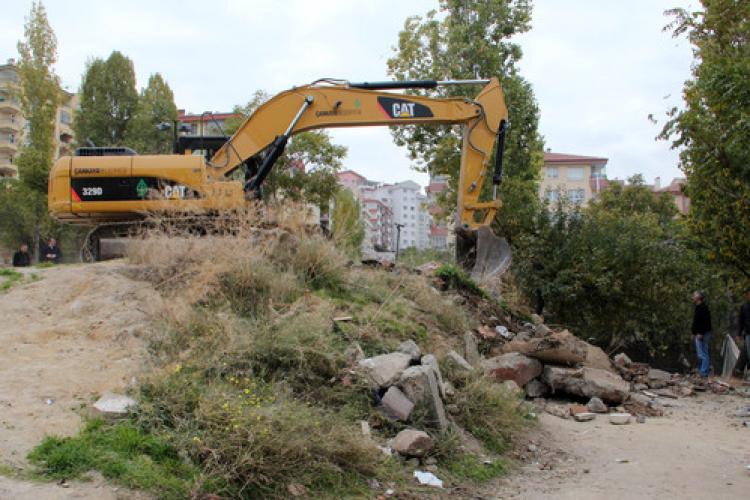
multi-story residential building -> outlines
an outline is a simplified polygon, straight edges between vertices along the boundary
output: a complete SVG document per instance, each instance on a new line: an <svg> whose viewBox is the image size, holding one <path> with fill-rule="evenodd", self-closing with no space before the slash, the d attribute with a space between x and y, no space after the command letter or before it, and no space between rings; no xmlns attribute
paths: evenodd
<svg viewBox="0 0 750 500"><path fill-rule="evenodd" d="M448 176L436 175L438 176L431 176L429 184L425 189L426 195L427 210L432 218L429 235L429 243L430 247L442 250L447 249L455 244L455 234L449 228L451 218L439 204L438 198L440 194L447 190L448 186Z"/></svg>
<svg viewBox="0 0 750 500"><path fill-rule="evenodd" d="M564 197L570 203L582 205L597 197L598 193L607 187L608 183L605 172L607 158L555 153L547 151L544 155L544 164L541 181L539 187L540 197L544 200L555 203Z"/></svg>
<svg viewBox="0 0 750 500"><path fill-rule="evenodd" d="M369 180L354 171L349 170L338 173L339 183L352 190L362 204L364 218L368 221L366 241L377 242L382 249L395 250L397 237L396 224L401 225L399 247L403 249L413 247L422 249L430 247L430 233L432 218L427 209L427 197L421 193L421 186L414 181L406 181L394 184L381 184Z"/></svg>
<svg viewBox="0 0 750 500"><path fill-rule="evenodd" d="M19 77L14 59L9 59L5 65L0 65L0 177L15 177L18 169L14 163L26 129L26 122L23 116L20 103L15 94L19 84ZM72 122L74 111L78 105L78 95L62 90L62 101L57 113L55 127L55 153L56 157L72 153L73 136Z"/></svg>
<svg viewBox="0 0 750 500"><path fill-rule="evenodd" d="M654 185L654 191L658 193L668 193L673 197L676 206L679 213L683 215L687 215L690 208L690 200L684 192L684 187L687 181L685 178L674 178L669 185L665 187L661 187L660 178L656 177Z"/></svg>

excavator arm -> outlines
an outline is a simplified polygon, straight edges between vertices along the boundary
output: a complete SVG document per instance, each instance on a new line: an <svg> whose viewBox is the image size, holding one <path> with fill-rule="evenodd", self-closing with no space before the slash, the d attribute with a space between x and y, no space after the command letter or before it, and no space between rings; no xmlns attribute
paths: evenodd
<svg viewBox="0 0 750 500"><path fill-rule="evenodd" d="M432 81L365 83L361 84L325 81L291 89L275 96L257 109L216 153L208 163L207 175L218 181L252 158L259 158L259 153L265 153L255 174L248 181L246 187L250 191L259 188L293 134L309 130L338 127L393 126L416 124L462 124L464 129L459 183L457 229L468 233L490 224L501 204L500 200L479 201L481 189L487 175L494 144L498 141L493 181L496 186L500 184L502 176L502 143L507 117L503 91L497 78L481 82L487 84L475 99L457 98L444 99L389 93L386 89L420 88L467 82L438 82Z"/></svg>

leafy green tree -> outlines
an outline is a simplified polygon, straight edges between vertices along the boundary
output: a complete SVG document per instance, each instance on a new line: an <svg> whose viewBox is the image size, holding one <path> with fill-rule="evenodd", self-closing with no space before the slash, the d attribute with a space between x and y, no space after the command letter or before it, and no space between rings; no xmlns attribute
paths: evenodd
<svg viewBox="0 0 750 500"><path fill-rule="evenodd" d="M18 43L19 58L18 70L20 85L18 91L21 107L27 123L27 129L21 149L16 162L19 173L19 179L0 192L0 232L5 243L13 247L22 242L30 243L36 259L42 232L50 231L55 223L47 216L47 178L53 159L55 144L54 134L56 113L61 100L59 79L52 68L57 58L57 44L55 35L48 21L45 8L41 2L33 2L24 30L24 40Z"/></svg>
<svg viewBox="0 0 750 500"><path fill-rule="evenodd" d="M680 165L687 177L686 191L691 201L689 224L691 232L714 260L735 269L746 278L750 278L750 239L748 235L750 218L750 2L739 0L701 0L702 9L692 12L681 9L668 10L674 20L666 29L672 29L675 37L685 35L692 45L695 59L692 69L692 78L685 82L683 91L684 109L672 109L660 137L672 140L673 148L680 148Z"/></svg>
<svg viewBox="0 0 750 500"><path fill-rule="evenodd" d="M91 140L98 146L125 146L125 136L128 125L137 110L138 100L134 67L132 60L115 50L106 60L98 58L89 61L82 79L80 91L80 108L74 120L74 128L77 140L81 143Z"/></svg>
<svg viewBox="0 0 750 500"><path fill-rule="evenodd" d="M336 174L340 169L347 151L346 147L332 143L329 134L323 130L313 130L294 135L288 143L284 153L277 161L274 168L264 182L263 189L266 197L302 200L316 205L325 210L338 189ZM258 107L272 97L264 91L260 90L255 92L250 101L245 106L235 106L234 112L238 117L225 121L225 132L232 135L239 127Z"/></svg>
<svg viewBox="0 0 750 500"><path fill-rule="evenodd" d="M672 219L673 207L652 195L636 176L634 184L623 187L614 185L603 192L600 201L586 208L569 210L560 203L553 211L539 211L534 231L524 235L518 243L514 257L515 275L529 297L541 296L544 301L546 320L569 327L576 335L589 339L610 352L622 349L639 351L643 355L674 363L680 355L688 352L691 313L690 292L703 289L709 298L717 332L725 323L727 306L724 295L725 286L701 252L686 242L681 221Z"/></svg>
<svg viewBox="0 0 750 500"><path fill-rule="evenodd" d="M361 208L359 203L353 194L349 189L339 189L334 198L335 201L332 216L332 232L334 240L338 248L342 249L349 255L356 256L360 254L361 250L361 246L365 236L365 230L363 221L361 215Z"/></svg>
<svg viewBox="0 0 750 500"><path fill-rule="evenodd" d="M524 0L440 0L440 9L445 15L441 18L434 9L424 17L408 17L400 34L395 56L388 60L388 73L397 79L473 79L476 74L500 77L508 106L510 126L506 137L505 178L500 194L505 202L494 223L500 233L512 240L528 228L538 205L537 181L543 158L543 143L538 131L539 112L530 84L519 75L515 66L521 55L520 47L510 41L510 37L530 30L531 2ZM417 170L449 175L451 191L443 199L447 207L454 207L460 165L461 131L457 126L411 126L392 129L396 144L406 147L411 159L416 161ZM414 93L446 97L470 95L479 91L481 86L454 86ZM492 190L490 183L485 183L482 196L489 197Z"/></svg>
<svg viewBox="0 0 750 500"><path fill-rule="evenodd" d="M127 126L125 141L128 146L141 153L148 154L171 153L172 149L174 123L177 118L177 109L171 89L160 73L155 73L149 77L148 85L141 91L135 113ZM161 129L160 124L169 124L169 128Z"/></svg>

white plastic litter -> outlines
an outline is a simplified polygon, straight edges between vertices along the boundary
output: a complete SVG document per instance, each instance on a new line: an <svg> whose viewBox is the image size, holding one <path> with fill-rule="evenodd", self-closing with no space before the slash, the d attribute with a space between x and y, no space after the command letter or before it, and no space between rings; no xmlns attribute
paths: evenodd
<svg viewBox="0 0 750 500"><path fill-rule="evenodd" d="M414 471L414 476L418 481L420 485L427 485L436 487L441 488L443 487L443 481L438 478L433 474L429 472L425 472L417 470Z"/></svg>

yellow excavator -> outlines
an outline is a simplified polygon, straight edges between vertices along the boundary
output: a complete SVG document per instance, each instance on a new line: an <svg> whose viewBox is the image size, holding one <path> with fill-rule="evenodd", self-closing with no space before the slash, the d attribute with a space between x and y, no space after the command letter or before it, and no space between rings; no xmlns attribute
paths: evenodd
<svg viewBox="0 0 750 500"><path fill-rule="evenodd" d="M496 237L489 227L501 205L496 192L502 180L502 159L508 116L502 89L497 77L489 80L425 80L352 83L344 80L324 79L280 93L263 104L228 138L179 137L175 143L175 155L139 155L129 148L113 147L79 147L73 156L61 157L50 170L48 208L51 215L62 222L92 226L82 252L84 260L99 260L108 253L104 247L118 236L124 236L153 213L179 218L199 214L203 217L225 214L257 203L261 187L292 135L307 130L338 127L463 124L463 136L456 221L457 259L478 278L507 268L511 257L506 241ZM474 98L434 98L391 92L406 89L424 89L463 84L483 84L485 88ZM494 185L492 200L480 201L480 194L490 168L493 146L495 151L491 181ZM244 169L244 175L237 175L238 169Z"/></svg>

